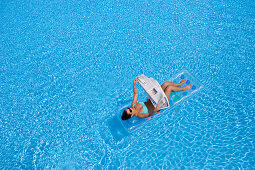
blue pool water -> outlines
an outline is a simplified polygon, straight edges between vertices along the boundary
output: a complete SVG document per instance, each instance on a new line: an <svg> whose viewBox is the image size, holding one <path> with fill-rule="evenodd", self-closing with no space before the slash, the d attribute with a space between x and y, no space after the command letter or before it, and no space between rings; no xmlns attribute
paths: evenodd
<svg viewBox="0 0 255 170"><path fill-rule="evenodd" d="M250 0L226 1L219 0L211 1L174 1L154 0L150 1L112 0L104 1L87 0L23 1L0 1L0 145L0 169L7 169L171 169L202 169L225 168L255 169L254 147L255 73L254 47L255 41L254 29L255 25L255 2ZM205 89L189 100L183 102L172 110L166 112L158 119L153 120L132 134L126 134L117 140L108 125L117 113L116 108L132 98L132 81L136 76L144 74L157 80L161 83L185 68L204 85ZM139 88L140 100L144 97L143 91Z"/></svg>

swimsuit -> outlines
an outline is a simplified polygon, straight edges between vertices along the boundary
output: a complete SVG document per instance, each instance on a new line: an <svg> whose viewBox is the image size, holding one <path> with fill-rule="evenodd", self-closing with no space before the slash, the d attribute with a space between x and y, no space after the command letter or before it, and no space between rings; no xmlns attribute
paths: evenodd
<svg viewBox="0 0 255 170"><path fill-rule="evenodd" d="M139 102L139 104L143 105L143 112L140 112L143 113L149 113L149 111L145 104L143 103L145 102ZM135 103L134 107L136 105ZM139 114L140 114L140 113L139 113Z"/></svg>

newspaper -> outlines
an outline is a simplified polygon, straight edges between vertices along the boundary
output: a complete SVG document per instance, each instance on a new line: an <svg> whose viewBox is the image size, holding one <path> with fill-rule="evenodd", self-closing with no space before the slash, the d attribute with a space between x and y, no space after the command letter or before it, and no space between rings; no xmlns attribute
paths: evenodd
<svg viewBox="0 0 255 170"><path fill-rule="evenodd" d="M155 108L158 104L159 105L159 109L162 109L170 107L168 99L165 94L159 83L154 79L153 78L149 78L142 74L143 75L137 76L138 82L143 88L150 98L151 101Z"/></svg>

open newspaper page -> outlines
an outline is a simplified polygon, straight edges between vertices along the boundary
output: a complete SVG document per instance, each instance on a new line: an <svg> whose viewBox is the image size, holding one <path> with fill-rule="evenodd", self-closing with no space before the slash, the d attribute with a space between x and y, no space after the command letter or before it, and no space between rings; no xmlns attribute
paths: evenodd
<svg viewBox="0 0 255 170"><path fill-rule="evenodd" d="M157 107L157 105L159 105L159 109L161 109L169 107L169 102L164 92L158 82L152 78L149 78L144 75L140 75L139 77L138 75L138 82L143 88L150 98L152 103L155 106L153 107Z"/></svg>

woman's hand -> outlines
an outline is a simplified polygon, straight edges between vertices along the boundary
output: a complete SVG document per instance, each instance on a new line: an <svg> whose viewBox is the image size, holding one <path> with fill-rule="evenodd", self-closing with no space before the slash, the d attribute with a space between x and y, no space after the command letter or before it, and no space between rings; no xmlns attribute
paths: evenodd
<svg viewBox="0 0 255 170"><path fill-rule="evenodd" d="M133 80L133 84L137 83L138 81L137 77L136 79Z"/></svg>
<svg viewBox="0 0 255 170"><path fill-rule="evenodd" d="M155 109L154 107L154 112L160 111L159 110L159 103Z"/></svg>

